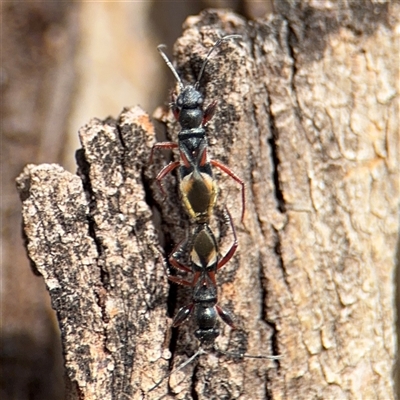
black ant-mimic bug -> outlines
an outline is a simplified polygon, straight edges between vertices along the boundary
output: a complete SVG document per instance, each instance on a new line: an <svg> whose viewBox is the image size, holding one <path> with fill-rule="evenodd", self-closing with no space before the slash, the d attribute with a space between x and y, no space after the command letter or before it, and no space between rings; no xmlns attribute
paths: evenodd
<svg viewBox="0 0 400 400"><path fill-rule="evenodd" d="M178 136L178 143L170 142L161 142L154 145L151 151L151 161L155 149L174 149L179 148L180 156L180 161L171 162L158 173L156 180L164 196L166 196L161 180L179 166L180 191L184 205L190 217L198 223L207 223L215 205L218 192L218 188L212 172L212 166L217 167L226 173L242 186L242 214L241 219L243 223L245 208L245 182L226 166L217 160L209 160L207 152L208 144L205 126L214 114L217 102L213 101L203 112L203 97L199 90L200 82L206 65L212 52L224 41L242 37L238 35L228 35L218 40L209 51L203 63L197 79L194 85L184 85L176 70L162 49L163 45L158 46L158 50L175 77L179 85L180 92L177 97L173 96L172 103L172 111L182 128Z"/></svg>
<svg viewBox="0 0 400 400"><path fill-rule="evenodd" d="M183 248L186 243L178 245L169 258L169 260L172 266L182 271L193 273L193 278L191 282L175 276L167 277L173 282L193 288L192 293L192 303L181 308L176 315L173 321L173 327L179 326L193 313L199 329L195 331L196 338L203 344L213 343L220 333L218 326L218 315L226 323L234 329L234 323L230 313L222 309L217 303L217 289L215 277L216 272L220 269L233 257L238 245L235 228L229 215L231 225L234 237L234 241L225 256L219 259L217 242L213 233L207 224L200 224L195 226L192 242L192 247L190 255L191 267L189 267L179 261L179 256L182 254Z"/></svg>
<svg viewBox="0 0 400 400"><path fill-rule="evenodd" d="M231 357L242 358L252 358L278 360L281 356L255 356L242 353L234 353L226 352L216 348L215 341L220 334L218 317L235 330L235 324L231 314L218 305L218 294L215 274L220 269L233 257L238 245L237 237L231 216L227 210L228 219L234 236L234 241L225 256L219 259L217 241L207 223L195 225L191 246L190 261L190 267L180 262L180 257L188 240L185 240L177 246L168 259L172 266L181 271L192 273L193 277L191 281L186 280L176 276L167 276L170 281L187 286L192 287L191 303L180 308L173 320L172 327L178 327L192 315L196 321L197 327L194 334L200 343L198 351L180 366L162 378L150 391L158 387L164 379L183 368L195 359L199 355L207 353L206 349Z"/></svg>

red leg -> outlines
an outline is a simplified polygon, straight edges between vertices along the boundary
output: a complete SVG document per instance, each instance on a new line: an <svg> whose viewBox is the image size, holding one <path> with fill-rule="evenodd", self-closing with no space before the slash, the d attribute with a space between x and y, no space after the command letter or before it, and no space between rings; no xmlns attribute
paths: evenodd
<svg viewBox="0 0 400 400"><path fill-rule="evenodd" d="M213 116L214 115L217 103L217 100L215 100L210 104L209 104L204 112L203 121L202 120L202 124L204 127L207 123Z"/></svg>
<svg viewBox="0 0 400 400"><path fill-rule="evenodd" d="M168 276L168 279L173 282L182 285L192 287L193 285L193 283L183 279L179 277L173 276L169 275L171 276Z"/></svg>
<svg viewBox="0 0 400 400"><path fill-rule="evenodd" d="M192 287L194 282L190 282L175 276L168 275L169 272L168 272L165 260L160 250L160 258L166 274L168 279L176 283ZM186 272L192 272L189 268L179 263L179 265L183 267L182 270ZM180 269L179 267L173 264L174 268Z"/></svg>
<svg viewBox="0 0 400 400"><path fill-rule="evenodd" d="M188 240L187 238L184 238L177 244L170 255L168 261L169 259L170 264L177 269L178 269L185 272L191 272L193 271L189 267L178 261L178 260L176 255L180 255L183 244L184 243L186 244Z"/></svg>
<svg viewBox="0 0 400 400"><path fill-rule="evenodd" d="M207 157L207 148L205 147L202 152L201 158L200 161L200 166L204 166L206 163L208 158Z"/></svg>
<svg viewBox="0 0 400 400"><path fill-rule="evenodd" d="M195 272L197 273L194 273L192 284L193 288L195 286L198 281L198 280L200 276L200 272Z"/></svg>
<svg viewBox="0 0 400 400"><path fill-rule="evenodd" d="M175 106L172 107L173 114L176 120L179 121L180 110Z"/></svg>
<svg viewBox="0 0 400 400"><path fill-rule="evenodd" d="M154 144L151 150L150 157L150 163L152 163L154 154L154 150L157 148L158 149L173 149L178 148L178 144L173 142L159 142Z"/></svg>
<svg viewBox="0 0 400 400"><path fill-rule="evenodd" d="M228 210L226 208L226 212L228 213L228 219L229 219L234 238L234 241L229 250L222 259L218 262L217 269L218 270L224 266L232 257L236 251L238 246L238 242L236 232L236 230L233 223L232 218Z"/></svg>
<svg viewBox="0 0 400 400"><path fill-rule="evenodd" d="M208 271L208 276L213 284L216 286L215 271L210 271L209 273Z"/></svg>
<svg viewBox="0 0 400 400"><path fill-rule="evenodd" d="M174 161L176 162L172 162L165 166L158 174L156 178L157 183L159 186L161 191L164 196L164 200L166 196L166 193L162 185L161 181L164 177L170 173L181 164L180 163L179 161Z"/></svg>
<svg viewBox="0 0 400 400"><path fill-rule="evenodd" d="M188 168L190 167L190 163L187 156L186 156L185 152L184 152L180 150L180 157L182 161L184 166Z"/></svg>
<svg viewBox="0 0 400 400"><path fill-rule="evenodd" d="M176 259L172 257L168 259L170 260L169 261L172 266L177 269L186 272L192 272L192 270L190 268L176 260Z"/></svg>
<svg viewBox="0 0 400 400"><path fill-rule="evenodd" d="M244 218L246 201L245 194L245 185L244 181L240 178L229 168L220 162L216 160L211 160L210 163L214 166L219 168L226 173L233 179L241 185L242 189L242 211L241 222L243 222Z"/></svg>
<svg viewBox="0 0 400 400"><path fill-rule="evenodd" d="M193 167L196 165L200 166L204 166L208 161L207 152L207 145L203 144L199 146L198 150L196 150L198 153L196 157L196 160L193 159L193 155L192 152L185 147L183 145L180 149L180 157L182 162L184 166L188 168L192 166Z"/></svg>
<svg viewBox="0 0 400 400"><path fill-rule="evenodd" d="M179 277L169 275L168 278L170 280L175 283L180 284L186 286L194 287L196 284L200 276L200 272L196 272L193 277L192 283Z"/></svg>

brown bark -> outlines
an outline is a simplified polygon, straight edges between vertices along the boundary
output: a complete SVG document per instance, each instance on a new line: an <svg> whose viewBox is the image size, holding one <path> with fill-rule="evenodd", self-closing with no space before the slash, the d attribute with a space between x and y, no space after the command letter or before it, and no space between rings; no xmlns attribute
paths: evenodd
<svg viewBox="0 0 400 400"><path fill-rule="evenodd" d="M208 128L211 155L225 163L247 182L247 204L245 226L239 224L241 209L239 187L216 172L220 186L219 207L213 222L225 244L225 231L218 218L224 204L232 213L238 230L239 249L233 260L217 274L221 304L231 308L239 323L236 332L225 327L217 345L229 351L245 348L249 354L283 354L279 362L260 360L235 361L206 354L166 381L146 398L253 399L311 399L394 398L392 374L395 345L393 280L398 229L398 125L396 75L398 66L394 16L399 7L366 3L362 15L356 9L320 10L307 7L281 10L283 16L250 23L228 12L209 11L188 19L175 49L178 69L183 79L193 83L207 50L218 37L233 33L243 34L243 40L225 42L208 63L202 82L207 104L217 98L217 111ZM68 377L71 384L71 398L140 398L166 372L171 349L174 366L192 354L197 346L189 323L171 337L167 309L167 282L159 257L155 221L159 221L166 252L182 238L189 225L178 200L174 179L166 181L168 196L165 203L151 181L162 164L148 165L149 150L153 142L153 129L147 117L138 109L125 110L118 121L93 121L81 130L82 151L78 152L79 178L65 172L56 166L29 166L18 180L23 206L25 232L29 256L47 284L61 325ZM188 293L171 289L170 308L184 304ZM179 128L168 113L168 123L173 140Z"/></svg>

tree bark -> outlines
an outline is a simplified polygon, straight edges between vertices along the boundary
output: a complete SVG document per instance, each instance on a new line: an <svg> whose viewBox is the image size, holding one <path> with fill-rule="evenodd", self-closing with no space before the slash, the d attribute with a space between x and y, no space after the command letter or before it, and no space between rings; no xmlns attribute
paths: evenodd
<svg viewBox="0 0 400 400"><path fill-rule="evenodd" d="M330 10L286 4L279 17L249 22L229 12L207 11L186 21L183 35L174 47L178 72L185 82L194 82L209 47L220 37L237 32L243 39L224 42L208 63L201 83L207 103L218 100L217 111L207 127L211 154L231 167L247 183L246 223L240 225L240 187L216 171L221 193L213 224L224 246L231 239L221 220L222 207L230 209L238 231L239 249L233 260L217 274L220 304L231 309L239 322L237 331L224 326L217 346L231 352L245 349L248 354L282 354L282 360L234 360L208 353L164 381L154 392L146 393L170 368L178 365L198 348L190 323L171 333L170 318L187 300L188 292L168 285L159 250L159 241L167 254L190 227L180 203L175 180L168 178L165 185L168 195L164 203L153 179L165 161L158 157L152 166L148 161L155 134L148 118L139 108L124 110L118 120L92 121L80 131L82 148L77 155L79 173L76 177L53 165L28 166L17 182L23 204L24 229L29 257L47 284L60 323L71 398L88 399L158 398L239 399L387 399L394 398L393 368L395 356L394 264L398 234L398 130L397 45L395 31L397 5L366 3L361 12L350 7ZM175 140L179 128L168 111L161 110L156 114L167 123L169 135Z"/></svg>

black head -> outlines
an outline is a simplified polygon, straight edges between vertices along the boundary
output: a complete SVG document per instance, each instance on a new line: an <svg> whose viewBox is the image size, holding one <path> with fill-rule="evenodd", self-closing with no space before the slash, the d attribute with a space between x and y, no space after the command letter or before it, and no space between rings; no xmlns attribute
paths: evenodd
<svg viewBox="0 0 400 400"><path fill-rule="evenodd" d="M242 37L239 35L227 35L216 42L209 51L201 67L197 80L193 86L189 85L185 87L181 79L176 70L162 49L163 49L164 45L160 45L157 47L159 52L174 75L180 87L180 92L176 100L173 104L173 110L176 118L177 118L183 129L187 129L199 127L203 121L203 110L202 112L203 97L199 91L200 82L206 65L212 52L219 47L222 42L229 39L240 38Z"/></svg>
<svg viewBox="0 0 400 400"><path fill-rule="evenodd" d="M183 129L189 129L198 127L202 124L203 118L203 112L202 107L204 99L200 92L193 86L188 85L181 91L173 105L173 111L175 116L178 120Z"/></svg>

